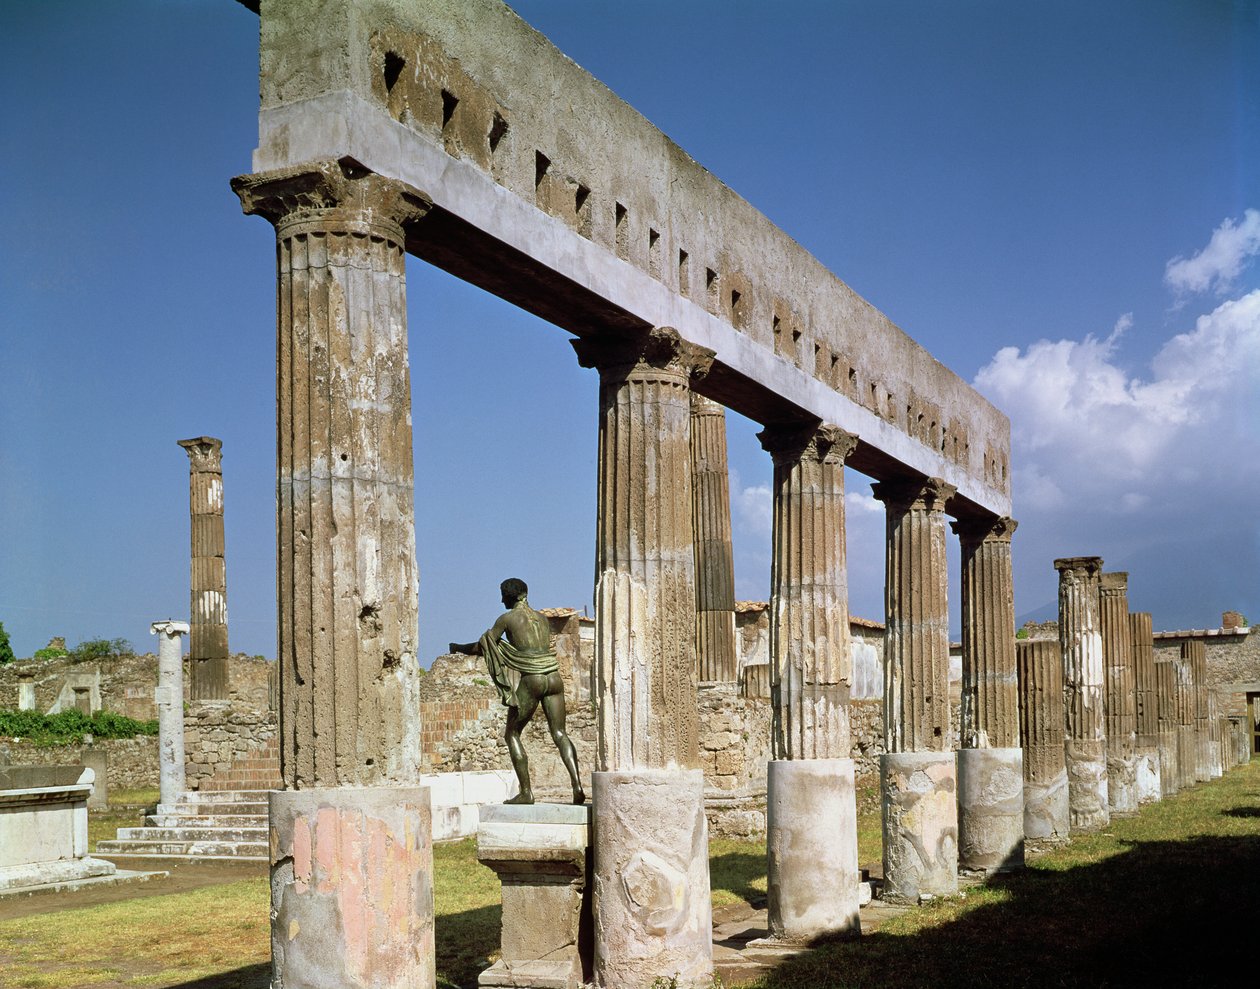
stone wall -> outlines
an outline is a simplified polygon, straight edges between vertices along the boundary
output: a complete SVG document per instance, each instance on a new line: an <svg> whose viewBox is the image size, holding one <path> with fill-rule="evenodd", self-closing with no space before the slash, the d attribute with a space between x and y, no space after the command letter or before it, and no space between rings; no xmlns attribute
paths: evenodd
<svg viewBox="0 0 1260 989"><path fill-rule="evenodd" d="M105 751L108 760L107 781L110 790L157 787L159 778L158 741L157 736L137 736L133 738L98 740L92 747L97 751ZM0 739L0 761L7 761L12 765L49 766L65 766L82 765L84 747L79 744L48 746L39 746L28 740Z"/></svg>
<svg viewBox="0 0 1260 989"><path fill-rule="evenodd" d="M1260 634L1252 633L1248 627L1239 628L1156 632L1155 639L1156 660L1161 661L1179 655L1181 644L1191 639L1202 641L1205 647L1208 685L1219 691L1223 714L1236 717L1246 715L1246 694L1260 692Z"/></svg>
<svg viewBox="0 0 1260 989"><path fill-rule="evenodd" d="M220 704L203 702L187 706L185 717L185 760L187 787L191 790L199 789L214 776L228 771L236 760L251 757L265 748L269 741L278 739L278 724L274 714L265 710L253 710Z"/></svg>

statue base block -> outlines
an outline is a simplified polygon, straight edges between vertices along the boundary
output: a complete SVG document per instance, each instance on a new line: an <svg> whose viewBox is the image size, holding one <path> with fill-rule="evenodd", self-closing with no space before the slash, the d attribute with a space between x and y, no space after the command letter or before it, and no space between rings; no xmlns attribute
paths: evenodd
<svg viewBox="0 0 1260 989"><path fill-rule="evenodd" d="M478 831L478 860L498 874L502 885L501 959L480 974L478 981L482 987L532 987L536 989L574 989L590 981L591 964L590 911L587 889L590 807L554 804L488 805L481 807Z"/></svg>

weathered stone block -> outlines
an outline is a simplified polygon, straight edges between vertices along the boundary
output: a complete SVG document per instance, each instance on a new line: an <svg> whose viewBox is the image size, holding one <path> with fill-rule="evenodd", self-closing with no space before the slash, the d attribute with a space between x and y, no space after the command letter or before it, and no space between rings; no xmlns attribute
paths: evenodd
<svg viewBox="0 0 1260 989"><path fill-rule="evenodd" d="M957 891L958 845L958 809L955 788L955 758L953 752L898 752L881 755L881 791L883 802L884 899L894 902L915 902L923 895L954 895Z"/></svg>
<svg viewBox="0 0 1260 989"><path fill-rule="evenodd" d="M1069 795L1066 770L1061 770L1058 775L1045 782L1024 781L1024 837L1032 839L1067 839L1070 832Z"/></svg>
<svg viewBox="0 0 1260 989"><path fill-rule="evenodd" d="M958 814L958 859L960 868L993 872L1015 871L1024 867L1024 787L1022 750L1018 748L993 748L989 749L962 749L957 754Z"/></svg>

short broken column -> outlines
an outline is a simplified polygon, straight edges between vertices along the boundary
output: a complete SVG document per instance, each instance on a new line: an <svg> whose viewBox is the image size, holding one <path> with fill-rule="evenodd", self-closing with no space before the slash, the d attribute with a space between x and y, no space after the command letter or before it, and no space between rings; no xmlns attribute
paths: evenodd
<svg viewBox="0 0 1260 989"><path fill-rule="evenodd" d="M502 884L502 925L499 960L479 975L478 984L483 987L536 987L540 989L577 989L591 981L591 972L583 966L590 961L589 910L585 909L590 807L557 804L513 805L483 805L477 835L477 859L496 873Z"/></svg>
<svg viewBox="0 0 1260 989"><path fill-rule="evenodd" d="M884 898L896 902L913 902L925 895L956 894L958 870L956 768L951 744L945 504L956 490L937 477L916 481L886 481L873 484L874 496L886 505L886 545L884 673L884 725L886 753L881 756L881 792L883 811Z"/></svg>
<svg viewBox="0 0 1260 989"><path fill-rule="evenodd" d="M695 643L696 620L690 454L690 378L707 372L713 352L687 344L672 328L659 327L639 336L574 340L581 365L599 369L599 440L594 683L597 707L597 766L593 776L593 868L594 962L596 983L613 987L647 985L662 977L686 986L708 985L713 972L707 826L699 754Z"/></svg>
<svg viewBox="0 0 1260 989"><path fill-rule="evenodd" d="M758 437L774 461L773 549L771 614L772 758L768 765L767 802L768 924L774 939L805 943L823 935L860 934L855 771L851 757L850 704L852 672L845 551L844 462L857 445L857 437L828 424L766 428Z"/></svg>
<svg viewBox="0 0 1260 989"><path fill-rule="evenodd" d="M692 391L690 398L691 424L690 442L691 449L696 601L697 616L696 635L698 679L701 684L736 684L738 676L735 624L735 601L725 409L719 404Z"/></svg>
<svg viewBox="0 0 1260 989"><path fill-rule="evenodd" d="M1102 642L1099 624L1099 576L1104 562L1098 556L1055 559L1054 565L1059 574L1059 635L1064 667L1065 723L1065 756L1069 787L1069 809L1072 831L1091 831L1106 826L1110 819L1109 811L1105 711L1105 681Z"/></svg>
<svg viewBox="0 0 1260 989"><path fill-rule="evenodd" d="M221 440L206 435L177 442L188 453L190 470L190 508L191 522L189 699L193 701L223 701L229 698L224 515Z"/></svg>
<svg viewBox="0 0 1260 989"><path fill-rule="evenodd" d="M1159 703L1151 615L1144 612L1131 612L1128 617L1136 706L1135 780L1139 804L1160 800L1163 793L1159 738Z"/></svg>
<svg viewBox="0 0 1260 989"><path fill-rule="evenodd" d="M1113 814L1132 814L1139 808L1136 780L1136 703L1127 592L1128 574L1124 572L1101 573L1099 592L1099 623L1102 636L1106 686L1108 789L1109 810Z"/></svg>
<svg viewBox="0 0 1260 989"><path fill-rule="evenodd" d="M1011 553L1011 539L1018 523L1009 518L960 519L951 524L961 543L962 683L960 748L957 754L958 815L958 859L960 868L991 873L1022 868L1024 828L1023 756L1019 735L1019 705Z"/></svg>
<svg viewBox="0 0 1260 989"><path fill-rule="evenodd" d="M1181 771L1179 763L1177 705L1177 682L1174 664L1171 660L1159 660L1154 662L1158 719L1158 744L1160 773L1159 777L1161 796L1172 796L1181 789Z"/></svg>
<svg viewBox="0 0 1260 989"><path fill-rule="evenodd" d="M185 789L184 702L183 671L181 636L189 633L189 623L168 620L150 624L150 633L158 636L158 680L154 695L159 725L159 766L160 804L174 805Z"/></svg>
<svg viewBox="0 0 1260 989"><path fill-rule="evenodd" d="M1059 642L1053 639L1019 640L1017 647L1018 676L1020 692L1020 739L1023 750L1024 794L1024 836L1031 839L1068 839L1070 830L1068 785L1064 749L1064 713L1063 668Z"/></svg>
<svg viewBox="0 0 1260 989"><path fill-rule="evenodd" d="M1198 763L1199 755L1195 731L1195 695L1193 665L1188 649L1188 644L1182 642L1178 657L1173 660L1176 679L1176 693L1178 736L1179 789L1188 789L1198 782Z"/></svg>
<svg viewBox="0 0 1260 989"><path fill-rule="evenodd" d="M431 989L435 984L430 797L420 784L419 681L411 414L406 321L404 226L419 220L429 207L422 193L347 160L317 162L233 180L246 213L262 215L276 227L278 250L277 495L281 774L286 788L270 794L272 987L368 986L384 989Z"/></svg>

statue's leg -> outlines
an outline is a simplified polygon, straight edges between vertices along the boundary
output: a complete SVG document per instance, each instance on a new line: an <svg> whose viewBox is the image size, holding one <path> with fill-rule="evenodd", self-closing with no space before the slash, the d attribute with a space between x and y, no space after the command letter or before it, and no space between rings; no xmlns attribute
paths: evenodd
<svg viewBox="0 0 1260 989"><path fill-rule="evenodd" d="M550 689L542 699L543 710L547 720L550 733L571 779L574 805L585 803L585 796L580 780L575 749L565 730L566 710L562 682L558 673L550 674L557 682L554 689Z"/></svg>
<svg viewBox="0 0 1260 989"><path fill-rule="evenodd" d="M515 692L520 706L508 708L505 739L514 770L518 779L519 787L519 794L504 802L510 804L533 804L533 800L527 756L521 740L521 733L532 717L538 705L538 698L535 691L529 689L523 676L522 681Z"/></svg>

